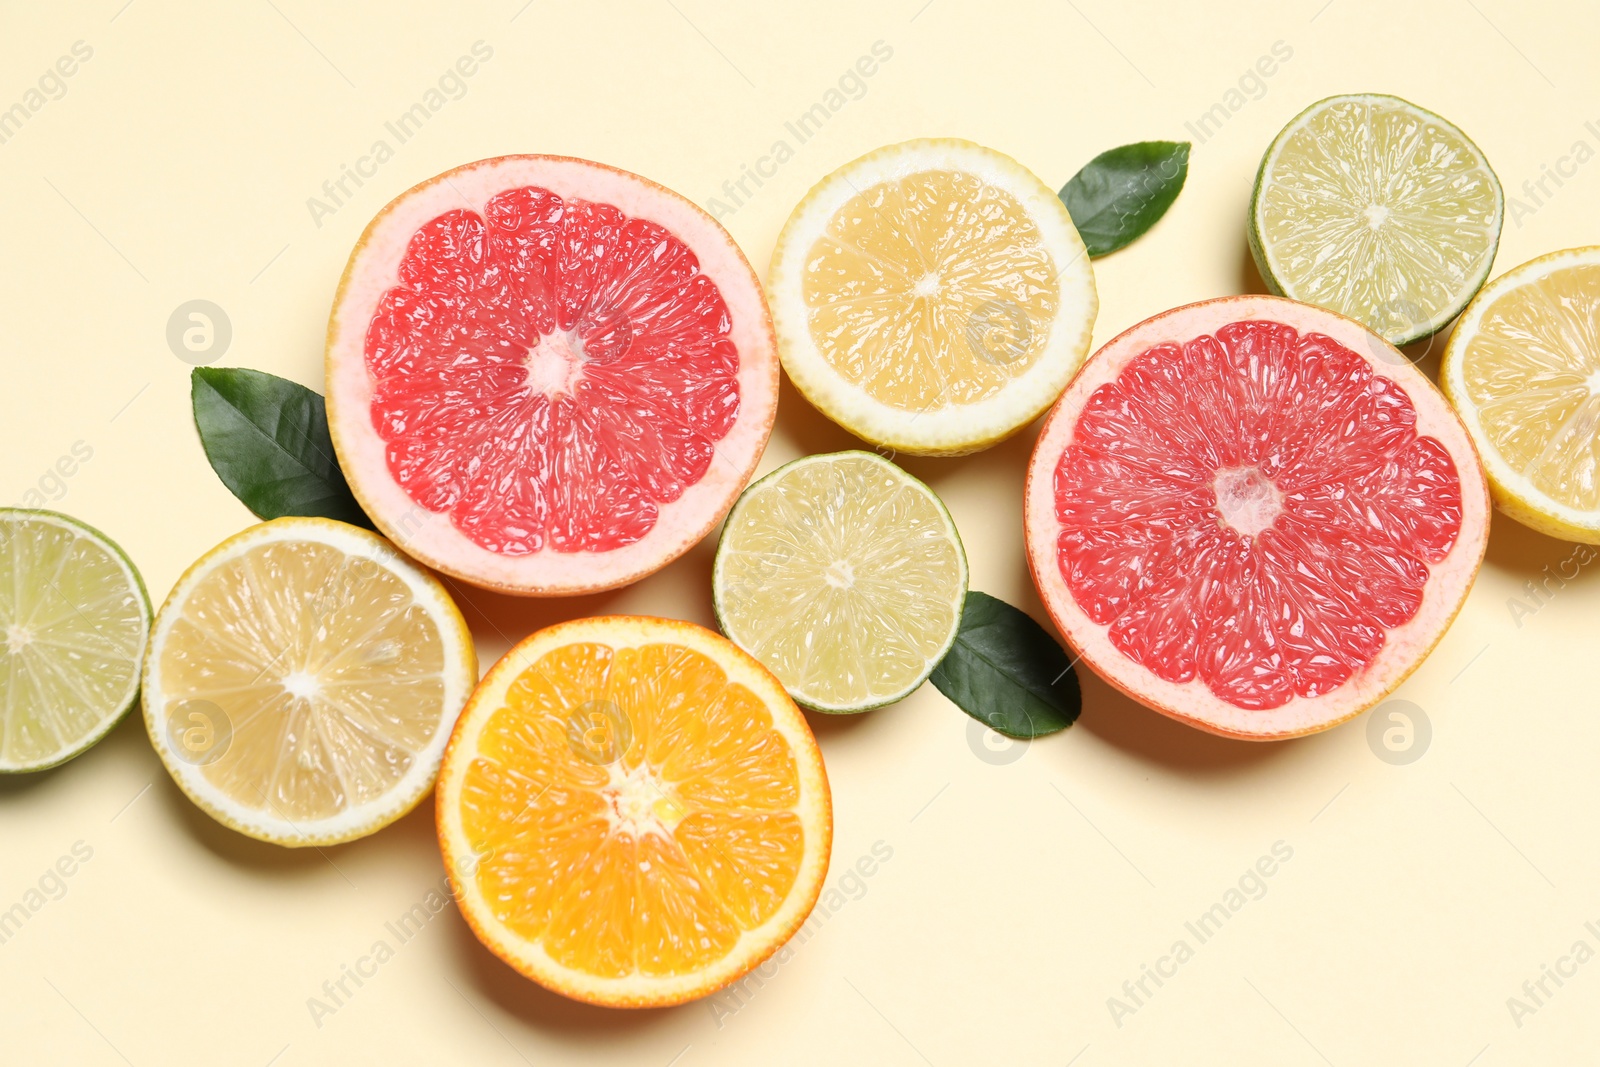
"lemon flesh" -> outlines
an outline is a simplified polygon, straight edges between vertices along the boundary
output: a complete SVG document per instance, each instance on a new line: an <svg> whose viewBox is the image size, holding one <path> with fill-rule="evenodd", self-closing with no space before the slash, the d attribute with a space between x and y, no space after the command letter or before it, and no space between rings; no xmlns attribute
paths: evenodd
<svg viewBox="0 0 1600 1067"><path fill-rule="evenodd" d="M129 710L138 692L140 662L150 626L150 609L139 575L118 547L96 530L56 513L0 508L0 750L0 772L35 771L62 763L92 746Z"/></svg>
<svg viewBox="0 0 1600 1067"><path fill-rule="evenodd" d="M1440 372L1445 390L1477 443L1501 509L1539 530L1572 540L1600 542L1600 247L1556 253L1525 264L1493 282L1473 304L1452 338Z"/></svg>
<svg viewBox="0 0 1600 1067"><path fill-rule="evenodd" d="M1502 227L1503 201L1500 185L1485 157L1464 133L1437 115L1395 97L1363 94L1323 99L1295 118L1268 147L1257 175L1250 216L1250 246L1263 279L1273 292L1338 312L1363 323L1392 344L1403 345L1431 336L1451 321L1479 290L1491 267Z"/></svg>
<svg viewBox="0 0 1600 1067"><path fill-rule="evenodd" d="M718 617L725 634L773 671L796 701L821 712L858 712L902 699L922 683L950 647L958 630L967 587L967 565L959 537L945 507L928 487L883 458L861 451L801 458L751 485L730 513L716 557L713 582Z"/></svg>
<svg viewBox="0 0 1600 1067"><path fill-rule="evenodd" d="M978 401L995 395L1038 359L1059 305L1058 270L1038 228L1015 197L969 174L948 170L930 170L880 184L850 198L811 247L803 278L810 333L833 367L876 399L907 412ZM880 358L887 349L897 358Z"/></svg>

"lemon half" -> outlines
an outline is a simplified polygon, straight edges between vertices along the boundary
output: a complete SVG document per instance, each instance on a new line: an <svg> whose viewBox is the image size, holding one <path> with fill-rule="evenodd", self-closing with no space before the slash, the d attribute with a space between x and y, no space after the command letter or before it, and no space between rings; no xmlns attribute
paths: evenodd
<svg viewBox="0 0 1600 1067"><path fill-rule="evenodd" d="M1010 157L967 141L929 138L881 148L827 175L797 206L777 240L769 277L769 295L783 366L800 391L827 416L866 441L911 453L953 455L985 448L1019 430L1053 402L1087 354L1098 304L1089 257L1066 209L1054 191Z"/></svg>
<svg viewBox="0 0 1600 1067"><path fill-rule="evenodd" d="M331 520L295 517L264 522L232 537L201 557L179 581L156 617L144 670L144 710L152 744L180 788L215 819L248 836L288 846L324 845L366 836L410 811L432 786L452 725L477 679L476 650L460 613L440 583L371 532Z"/></svg>
<svg viewBox="0 0 1600 1067"><path fill-rule="evenodd" d="M1549 254L1526 263L1490 282L1469 307L1452 335L1441 365L1441 386L1479 449L1497 505L1513 518L1543 533L1573 541L1600 543L1600 247L1585 247Z"/></svg>

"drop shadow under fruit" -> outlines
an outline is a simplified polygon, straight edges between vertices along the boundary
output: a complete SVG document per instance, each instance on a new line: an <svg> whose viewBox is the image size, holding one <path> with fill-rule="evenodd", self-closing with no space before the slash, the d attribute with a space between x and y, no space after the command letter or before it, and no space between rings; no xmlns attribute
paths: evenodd
<svg viewBox="0 0 1600 1067"><path fill-rule="evenodd" d="M1270 291L1261 276L1253 255L1246 241L1241 240L1239 245L1238 292L1242 294L1252 294L1271 295Z"/></svg>
<svg viewBox="0 0 1600 1067"><path fill-rule="evenodd" d="M567 1035L586 1042L603 1042L610 1045L631 1044L644 1034L667 1025L676 1018L699 1007L695 1002L664 1008L624 1009L587 1004L555 993L514 970L480 942L454 906L441 932L450 941L448 965L454 973L449 979L464 998L481 997L526 1026L537 1031Z"/></svg>
<svg viewBox="0 0 1600 1067"><path fill-rule="evenodd" d="M168 819L208 853L232 867L298 881L328 877L330 868L333 879L359 891L364 871L405 862L404 857L415 855L418 848L437 846L433 825L433 793L426 793L413 811L368 836L339 844L296 848L260 841L222 825L193 803L163 768L158 770L151 799L167 808ZM385 853L395 854L386 860L378 858Z"/></svg>
<svg viewBox="0 0 1600 1067"><path fill-rule="evenodd" d="M1259 765L1288 753L1295 740L1256 742L1223 737L1186 725L1141 705L1104 681L1097 673L1080 663L1075 667L1083 694L1083 711L1073 729L1086 729L1108 743L1142 760L1191 774L1223 774Z"/></svg>
<svg viewBox="0 0 1600 1067"><path fill-rule="evenodd" d="M1491 512L1491 526L1484 565L1506 573L1519 585L1528 580L1539 582L1548 581L1563 587L1574 582L1593 581L1587 575L1600 556L1600 547L1563 540L1538 532L1496 509Z"/></svg>
<svg viewBox="0 0 1600 1067"><path fill-rule="evenodd" d="M797 455L814 455L854 449L873 451L873 446L845 430L822 413L798 390L785 372L780 377L778 412L768 450L772 440L782 439L794 449Z"/></svg>

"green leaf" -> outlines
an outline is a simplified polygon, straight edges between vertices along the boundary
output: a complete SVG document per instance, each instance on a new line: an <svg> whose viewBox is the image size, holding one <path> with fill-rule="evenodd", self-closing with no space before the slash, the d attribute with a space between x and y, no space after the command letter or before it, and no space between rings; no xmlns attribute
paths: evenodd
<svg viewBox="0 0 1600 1067"><path fill-rule="evenodd" d="M370 528L372 524L353 496L338 465L330 437L323 397L299 384L266 373L242 368L196 367L192 373L192 404L196 426L209 462L224 484L256 515L266 520L283 516L320 516Z"/></svg>
<svg viewBox="0 0 1600 1067"><path fill-rule="evenodd" d="M1081 710L1081 692L1067 652L1030 616L1002 601L978 591L968 591L956 642L929 678L942 694L971 716L1004 735L1025 739L1054 733L1074 723Z"/></svg>
<svg viewBox="0 0 1600 1067"><path fill-rule="evenodd" d="M1058 195L1067 208L1092 258L1116 252L1143 234L1167 212L1185 184L1191 145L1187 142L1149 141L1120 146L1095 157L1061 189Z"/></svg>

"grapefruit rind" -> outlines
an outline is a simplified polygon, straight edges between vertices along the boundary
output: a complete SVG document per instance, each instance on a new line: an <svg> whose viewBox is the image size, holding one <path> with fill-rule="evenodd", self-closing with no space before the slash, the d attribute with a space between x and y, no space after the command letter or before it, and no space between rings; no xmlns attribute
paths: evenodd
<svg viewBox="0 0 1600 1067"><path fill-rule="evenodd" d="M954 620L947 638L937 653L930 657L925 670L913 681L898 690L861 703L831 703L809 695L798 688L785 688L798 705L817 713L842 715L864 713L898 702L917 690L927 679L953 646L958 635L969 581L969 571L964 546L955 523L943 501L928 485L877 454L858 450L807 456L789 462L752 483L729 512L713 567L713 604L719 627L734 643L744 647L736 632L738 628L729 602L732 598L725 580L725 551L732 550L728 530L735 529L741 508L765 485L804 465L828 461L844 456L864 458L882 465L888 474L906 486L926 494L943 520L949 541L953 544L960 566L960 583L954 599Z"/></svg>
<svg viewBox="0 0 1600 1067"><path fill-rule="evenodd" d="M314 517L284 517L257 524L221 542L191 565L172 588L153 625L143 666L143 713L151 744L177 786L194 804L224 826L258 840L287 847L317 847L338 844L370 835L413 811L433 787L442 755L455 720L454 713L442 714L434 737L407 774L381 798L326 819L294 821L242 805L212 786L193 764L177 755L159 714L166 704L159 655L186 599L205 576L245 551L275 541L311 541L331 546L355 557L367 559L400 578L437 627L445 647L455 653L441 703L448 709L463 705L477 676L476 645L462 615L440 582L398 553L393 546L373 533L338 521Z"/></svg>
<svg viewBox="0 0 1600 1067"><path fill-rule="evenodd" d="M1135 700L1181 722L1218 735L1247 740L1283 740L1328 729L1362 713L1398 687L1433 649L1461 608L1483 558L1488 532L1489 492L1473 441L1432 383L1391 346L1361 324L1324 309L1275 296L1245 295L1218 298L1176 308L1147 319L1104 344L1089 360L1046 419L1029 465L1023 506L1029 566L1047 611L1066 640L1107 682ZM1055 470L1085 402L1096 389L1115 380L1125 366L1158 344L1187 342L1229 323L1262 319L1289 325L1301 333L1321 333L1368 360L1376 373L1395 381L1409 394L1416 409L1416 433L1440 440L1455 461L1461 488L1460 535L1447 555L1431 567L1420 608L1408 622L1387 631L1385 643L1373 661L1331 692L1315 697L1296 696L1273 710L1244 710L1212 693L1199 678L1181 684L1163 680L1116 648L1108 637L1109 626L1093 623L1075 601L1058 565ZM1381 363L1370 354L1385 353Z"/></svg>
<svg viewBox="0 0 1600 1067"><path fill-rule="evenodd" d="M768 274L768 291L783 367L795 386L815 407L848 431L870 443L913 454L955 456L987 448L1017 432L1044 411L1059 394L1088 354L1098 303L1093 273L1085 246L1059 196L1012 157L963 139L917 139L880 148L835 170L816 184L795 208L778 237ZM803 292L803 268L812 248L832 218L848 201L875 185L936 168L967 172L1015 197L1039 228L1056 267L1061 303L1045 349L1035 363L995 395L975 403L922 412L907 411L882 402L842 376L819 351L810 330Z"/></svg>
<svg viewBox="0 0 1600 1067"><path fill-rule="evenodd" d="M732 238L715 220L687 198L638 175L582 159L543 155L495 157L455 168L415 186L389 203L368 225L351 254L335 296L327 333L325 363L328 424L335 451L354 495L382 533L431 568L483 588L523 596L579 595L619 587L647 576L688 550L714 528L755 471L775 419L778 381L777 348L759 279ZM740 413L732 429L716 444L715 455L703 478L671 503L663 503L655 527L638 542L608 551L558 552L548 547L525 556L500 555L475 543L453 525L448 513L434 512L415 502L388 471L384 441L373 428L370 411L375 390L365 362L366 331L385 293L398 283L398 267L417 229L446 212L467 208L481 215L488 201L507 188L542 187L563 198L603 202L671 231L698 259L701 270L718 285L732 319L729 337L739 352Z"/></svg>
<svg viewBox="0 0 1600 1067"><path fill-rule="evenodd" d="M1466 347L1478 330L1483 315L1503 294L1565 267L1600 265L1600 246L1587 246L1554 252L1523 263L1487 284L1478 294L1457 323L1442 358L1440 373L1441 388L1479 449L1496 507L1516 521L1541 533L1564 540L1593 544L1600 543L1600 512L1585 511L1556 500L1532 484L1524 473L1514 469L1488 440L1476 405L1470 397L1464 378L1463 365Z"/></svg>
<svg viewBox="0 0 1600 1067"><path fill-rule="evenodd" d="M830 790L819 749L804 718L775 677L760 663L726 639L692 623L645 616L605 616L574 620L545 628L524 639L489 670L461 713L444 755L436 793L438 835L445 865L459 910L480 941L501 960L526 977L569 998L606 1007L643 1008L675 1005L714 993L759 966L791 938L807 920L821 893L830 860L833 827ZM595 642L622 649L663 642L684 646L715 661L733 682L741 683L762 699L794 755L800 783L799 812L808 840L793 888L776 911L761 925L745 931L733 949L711 966L682 975L659 977L636 974L613 978L588 974L557 963L541 945L532 944L508 928L485 903L474 879L462 875L474 871L479 860L463 827L460 802L463 783L488 719L506 703L507 689L534 663L553 650L579 642Z"/></svg>
<svg viewBox="0 0 1600 1067"><path fill-rule="evenodd" d="M71 516L44 509L0 508L0 522L18 519L43 522L63 527L101 547L121 567L140 608L145 642L139 653L141 659L148 644L153 612L146 587L138 570L121 547L98 529ZM114 702L113 707L86 733L46 759L25 763L10 763L0 760L0 775L48 770L68 762L93 747L124 719L138 701L140 690L140 672L136 662L125 699Z"/></svg>

